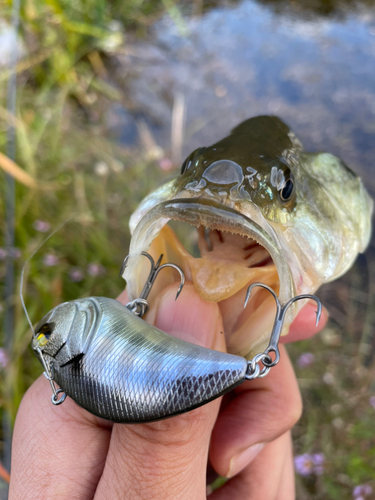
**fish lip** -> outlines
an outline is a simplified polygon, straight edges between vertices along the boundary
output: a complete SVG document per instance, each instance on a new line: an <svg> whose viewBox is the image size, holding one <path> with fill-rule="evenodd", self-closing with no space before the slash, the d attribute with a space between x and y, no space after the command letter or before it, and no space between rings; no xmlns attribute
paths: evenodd
<svg viewBox="0 0 375 500"><path fill-rule="evenodd" d="M189 223L195 226L200 226L227 231L249 237L255 240L269 252L278 272L280 285L279 296L281 303L285 302L294 296L295 287L291 271L278 238L274 230L265 220L254 204L253 216L266 227L262 227L259 223L235 209L204 198L176 198L160 203L151 208L139 221L134 230L130 244L129 257L123 276L127 283L127 287L130 299L133 300L138 297L143 285L136 282L141 264L140 257L142 251L147 251L159 232L170 219Z"/></svg>

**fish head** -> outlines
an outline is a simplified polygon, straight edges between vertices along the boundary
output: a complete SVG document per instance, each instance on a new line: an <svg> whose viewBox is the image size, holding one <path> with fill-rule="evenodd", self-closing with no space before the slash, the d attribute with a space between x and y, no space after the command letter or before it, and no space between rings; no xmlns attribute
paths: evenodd
<svg viewBox="0 0 375 500"><path fill-rule="evenodd" d="M94 297L86 298L60 304L47 313L35 327L35 334L32 340L32 347L37 356L40 357L40 353L56 361L58 365L62 366L79 356L85 353L91 339L102 317L102 310L98 301Z"/></svg>
<svg viewBox="0 0 375 500"><path fill-rule="evenodd" d="M230 135L212 146L198 149L191 154L183 163L180 177L175 181L178 192L177 197L202 197L214 199L221 204L242 210L241 204L251 202L261 210L267 212L271 209L273 217L277 217L279 211L291 211L294 205L295 193L293 186L293 175L290 170L298 161L298 156L301 146L299 142L284 123L274 117L258 117L244 122L234 129Z"/></svg>
<svg viewBox="0 0 375 500"><path fill-rule="evenodd" d="M254 282L262 282L272 287L284 303L294 296L303 293L313 293L322 283L333 280L344 273L353 263L358 253L364 251L370 238L372 203L360 180L341 160L327 153L305 153L299 140L278 117L261 116L247 120L235 128L229 136L211 146L197 149L184 162L179 175L147 197L132 217L130 223L132 235L128 265L124 273L131 299L138 297L148 273L140 254L147 250L157 258L162 252L167 260L180 266L203 299L218 303L222 314L228 349L232 353L249 357L264 346L271 332L274 314L274 303L264 290L257 290L244 312L243 305L247 287ZM168 225L171 220L197 227L195 245L200 250L195 256L185 248ZM162 287L177 279L172 273L156 284L149 301L156 298ZM283 333L287 333L289 326L300 306L296 304L287 317Z"/></svg>

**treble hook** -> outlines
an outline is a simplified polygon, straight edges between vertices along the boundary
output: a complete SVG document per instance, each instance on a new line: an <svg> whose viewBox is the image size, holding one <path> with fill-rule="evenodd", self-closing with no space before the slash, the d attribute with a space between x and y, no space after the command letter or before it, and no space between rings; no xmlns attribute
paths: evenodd
<svg viewBox="0 0 375 500"><path fill-rule="evenodd" d="M151 264L151 269L146 282L140 295L138 298L128 303L126 306L129 309L135 314L141 317L147 312L149 306L147 299L151 291L151 289L160 271L165 268L170 267L176 270L180 275L180 282L175 299L176 301L179 296L185 283L185 275L181 268L175 264L171 263L167 263L160 265L163 257L162 253L156 263L155 262L151 255L144 251L142 251L142 255L148 258ZM121 277L128 263L129 254L124 260L120 273Z"/></svg>
<svg viewBox="0 0 375 500"><path fill-rule="evenodd" d="M275 300L277 309L276 316L271 335L268 347L266 348L264 352L268 357L263 358L262 362L266 369L274 366L279 362L280 356L278 345L287 309L295 302L302 299L312 299L317 303L316 320L316 327L319 323L322 311L322 306L320 301L316 296L308 294L303 294L293 297L283 305L280 303L279 299L274 290L264 283L257 282L250 285L247 290L244 307L245 308L251 295L253 288L260 287L267 289L273 296ZM273 361L269 354L272 352L275 353L275 358Z"/></svg>

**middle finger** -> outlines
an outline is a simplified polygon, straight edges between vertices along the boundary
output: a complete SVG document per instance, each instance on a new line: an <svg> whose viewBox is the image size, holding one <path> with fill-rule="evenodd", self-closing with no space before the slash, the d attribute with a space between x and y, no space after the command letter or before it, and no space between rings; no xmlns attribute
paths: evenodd
<svg viewBox="0 0 375 500"><path fill-rule="evenodd" d="M284 346L280 346L281 359L278 365L274 367L266 377L245 382L234 391L234 397L220 413L214 428L211 441L210 460L213 467L222 476L231 477L237 474L250 463L266 444L274 440L289 430L299 419L302 409L301 397L293 369Z"/></svg>

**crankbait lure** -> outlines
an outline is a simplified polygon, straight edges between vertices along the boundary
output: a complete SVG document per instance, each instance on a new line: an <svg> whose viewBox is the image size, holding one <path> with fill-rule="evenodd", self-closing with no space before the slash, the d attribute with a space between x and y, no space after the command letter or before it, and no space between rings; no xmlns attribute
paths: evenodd
<svg viewBox="0 0 375 500"><path fill-rule="evenodd" d="M56 405L62 404L68 395L80 406L95 415L118 423L143 423L162 419L186 412L205 404L233 389L244 381L265 376L279 361L278 343L287 309L294 302L301 299L314 299L317 303L317 324L321 314L321 303L315 296L306 294L294 297L282 306L274 291L264 283L253 283L248 288L245 303L245 308L254 287L262 287L270 291L276 301L277 313L268 347L249 362L243 357L207 349L173 337L140 319L148 309L147 297L158 274L164 267L171 267L178 271L181 279L176 298L181 291L185 280L183 271L177 266L169 263L160 266L162 255L156 264L150 255L142 252L151 261L151 272L140 296L124 306L115 300L103 297L92 297L63 303L51 310L35 327L31 346L44 367L44 373L50 383L53 392L52 403ZM125 258L122 272L128 263Z"/></svg>

